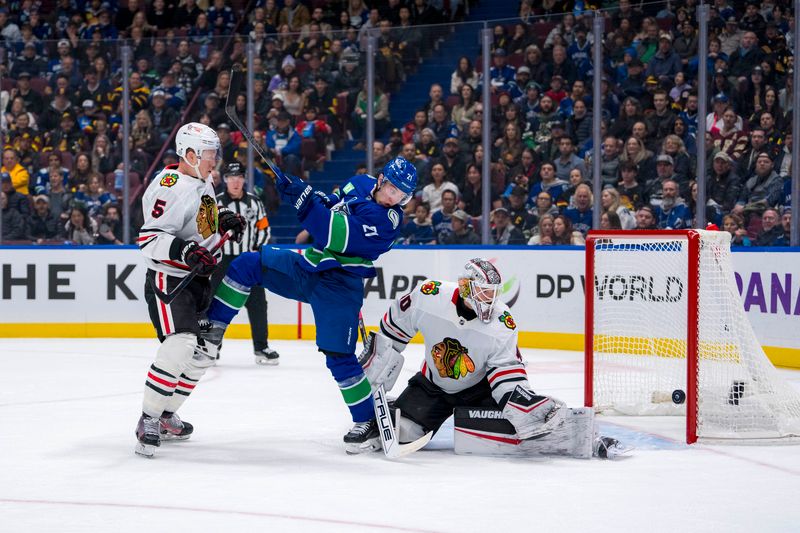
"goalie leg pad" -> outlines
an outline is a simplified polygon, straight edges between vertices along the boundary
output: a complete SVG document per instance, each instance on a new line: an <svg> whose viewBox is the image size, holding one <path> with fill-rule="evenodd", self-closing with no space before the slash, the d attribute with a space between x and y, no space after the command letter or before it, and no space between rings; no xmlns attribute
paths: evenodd
<svg viewBox="0 0 800 533"><path fill-rule="evenodd" d="M567 409L562 401L545 396L540 396L518 385L509 398L502 412L505 418L511 422L516 429L518 438L525 439L536 437L549 433L563 423Z"/></svg>
<svg viewBox="0 0 800 533"><path fill-rule="evenodd" d="M160 417L162 412L166 410L172 396L178 386L179 379L194 353L197 343L195 334L187 333L178 333L166 337L159 348L154 362L151 366L147 375L144 392L143 407L143 412L152 417Z"/></svg>
<svg viewBox="0 0 800 533"><path fill-rule="evenodd" d="M371 332L359 358L359 362L372 387L373 394L379 385L383 385L386 391L390 390L396 382L404 363L404 357L393 347L393 341L381 333Z"/></svg>

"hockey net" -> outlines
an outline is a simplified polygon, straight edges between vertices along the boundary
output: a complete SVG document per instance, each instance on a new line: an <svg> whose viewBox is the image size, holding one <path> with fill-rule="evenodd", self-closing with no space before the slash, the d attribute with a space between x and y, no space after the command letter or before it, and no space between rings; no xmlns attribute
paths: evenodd
<svg viewBox="0 0 800 533"><path fill-rule="evenodd" d="M730 248L730 235L726 232L692 230L686 231L620 232L590 233L586 246L586 404L599 412L632 415L686 415L688 443L698 439L791 439L800 436L800 393L783 379L765 355L744 312L733 273Z"/></svg>

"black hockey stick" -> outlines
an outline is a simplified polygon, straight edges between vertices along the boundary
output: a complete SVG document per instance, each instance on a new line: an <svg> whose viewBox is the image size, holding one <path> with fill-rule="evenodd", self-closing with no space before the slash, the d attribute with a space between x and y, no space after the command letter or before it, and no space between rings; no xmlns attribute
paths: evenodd
<svg viewBox="0 0 800 533"><path fill-rule="evenodd" d="M195 267L189 272L173 290L167 293L158 289L152 279L148 277L148 280L155 294L164 304L169 305L186 287L198 273L198 267ZM212 255L232 236L232 232L229 230L224 234L220 240L210 251Z"/></svg>
<svg viewBox="0 0 800 533"><path fill-rule="evenodd" d="M280 172L272 159L260 145L255 140L251 131L245 125L237 115L235 102L241 88L244 76L244 72L240 64L234 64L231 71L231 76L228 93L226 98L225 109L226 114L262 159L268 168L268 172L274 181Z"/></svg>

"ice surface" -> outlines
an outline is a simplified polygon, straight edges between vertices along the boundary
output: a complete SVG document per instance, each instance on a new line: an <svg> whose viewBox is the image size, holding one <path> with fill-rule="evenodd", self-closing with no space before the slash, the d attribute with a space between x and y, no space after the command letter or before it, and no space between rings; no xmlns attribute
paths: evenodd
<svg viewBox="0 0 800 533"><path fill-rule="evenodd" d="M190 441L163 444L152 461L135 456L133 431L140 412L144 376L158 346L155 340L0 339L0 531L110 531L116 533L149 531L468 531L500 533L517 528L540 532L650 531L798 531L800 520L796 497L800 483L800 446L684 446L682 417L600 418L604 432L624 439L637 447L632 456L615 462L558 458L516 459L457 456L452 453L452 423L447 423L427 449L393 463L379 455L346 456L340 439L351 425L339 393L312 342L272 341L281 356L280 367L255 366L248 341L226 341L220 365L210 370L180 413L196 427ZM581 405L583 372L580 353L524 350L530 379L537 392L555 395L573 405ZM412 344L399 385L419 367L423 347ZM784 376L800 387L800 372L783 371Z"/></svg>

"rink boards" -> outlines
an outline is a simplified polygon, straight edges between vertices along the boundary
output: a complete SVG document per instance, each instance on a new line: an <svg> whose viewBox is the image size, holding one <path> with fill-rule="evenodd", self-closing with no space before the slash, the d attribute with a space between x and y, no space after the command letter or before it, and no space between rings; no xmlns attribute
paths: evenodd
<svg viewBox="0 0 800 533"><path fill-rule="evenodd" d="M0 337L149 337L153 335L143 298L145 266L136 247L95 247L0 247ZM376 326L392 299L412 288L423 279L454 279L466 260L475 256L487 257L496 264L504 279L503 298L510 306L520 332L521 347L580 350L583 346L584 256L583 247L398 247L377 261L378 276L365 282L364 318L368 326ZM771 360L777 365L800 368L800 337L797 333L800 322L800 249L756 249L732 254L736 280L748 318ZM314 322L310 307L268 294L270 338L281 339L314 338ZM241 312L229 334L242 338L249 335L245 314ZM623 283L617 285L624 306L627 297ZM651 305L666 305L673 302L662 302L654 298ZM653 280L656 289L660 280Z"/></svg>

